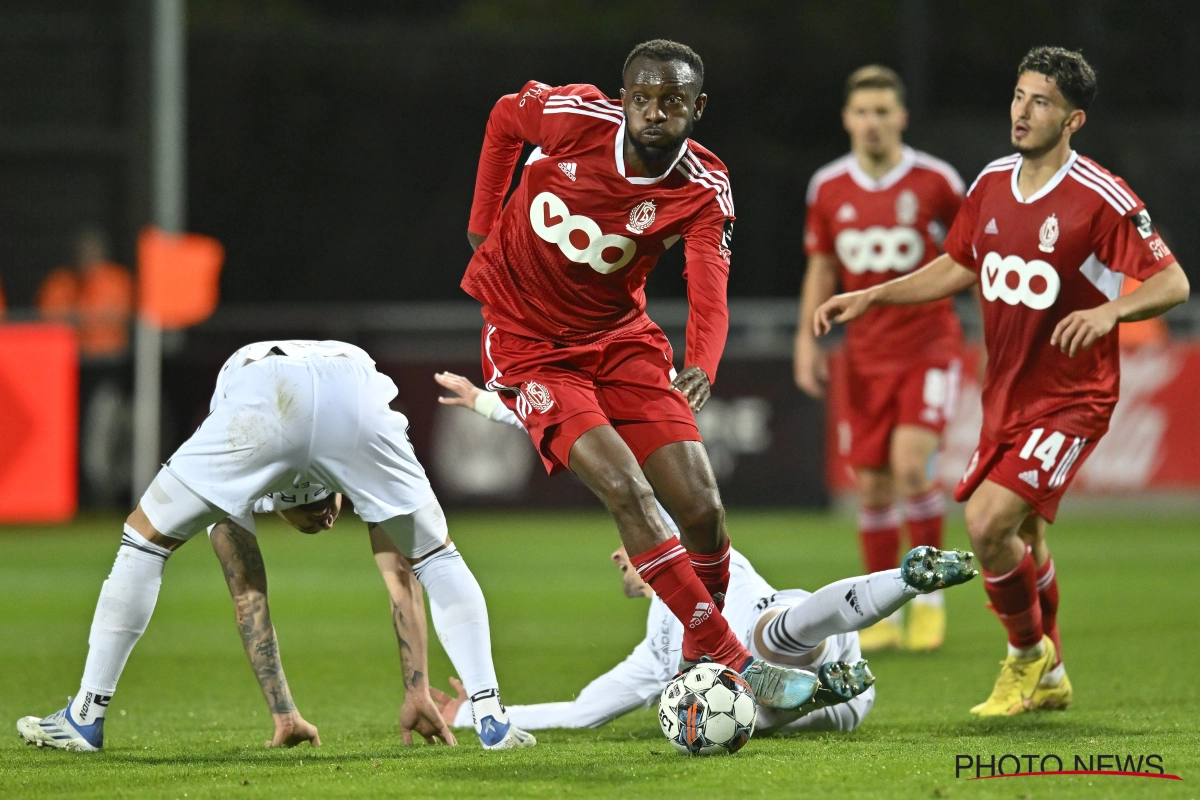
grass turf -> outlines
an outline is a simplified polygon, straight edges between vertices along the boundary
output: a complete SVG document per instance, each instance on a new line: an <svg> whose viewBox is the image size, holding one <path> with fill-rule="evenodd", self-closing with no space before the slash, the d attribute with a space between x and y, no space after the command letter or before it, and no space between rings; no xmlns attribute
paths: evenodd
<svg viewBox="0 0 1200 800"><path fill-rule="evenodd" d="M260 535L271 583L271 602L289 680L302 714L320 727L324 747L266 751L271 722L241 649L220 570L203 536L171 557L154 619L129 662L108 715L106 749L90 756L24 747L12 727L18 715L51 713L78 687L93 606L119 540L119 520L97 517L60 528L0 530L0 722L10 733L0 738L0 796L258 798L370 796L661 797L666 795L816 797L1195 797L1200 774L1200 703L1190 674L1200 652L1196 623L1200 553L1195 519L1063 520L1051 530L1063 599L1060 619L1077 702L1068 712L974 721L966 710L987 695L1003 651L1002 629L986 610L979 582L948 592L950 632L946 646L934 655L876 654L871 662L879 681L876 708L858 732L756 739L732 758L686 759L663 741L652 711L637 712L596 731L543 731L533 751L485 754L467 731L459 748L401 746L395 722L401 696L397 653L384 590L361 526L344 522L332 533L308 538L265 520ZM624 599L608 556L617 538L604 515L452 514L451 531L483 586L491 610L494 651L504 698L513 703L568 699L589 680L621 659L643 635L646 602ZM815 587L859 570L850 524L835 516L732 512L729 523L736 544L776 587ZM1106 776L1027 777L969 782L955 776L955 755L1060 754L1070 770L1072 756L1161 754L1166 772L1182 775L1185 781ZM435 642L430 663L435 685L444 685L450 665ZM949 532L950 545L966 542L960 525Z"/></svg>

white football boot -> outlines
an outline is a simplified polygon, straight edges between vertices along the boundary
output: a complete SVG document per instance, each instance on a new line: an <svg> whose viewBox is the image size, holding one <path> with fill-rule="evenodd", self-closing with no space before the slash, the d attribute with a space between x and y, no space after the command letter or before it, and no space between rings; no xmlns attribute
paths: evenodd
<svg viewBox="0 0 1200 800"><path fill-rule="evenodd" d="M480 692L471 698L474 728L485 750L503 750L534 747L537 743L536 737L511 723L507 712L500 700L498 690L493 689Z"/></svg>
<svg viewBox="0 0 1200 800"><path fill-rule="evenodd" d="M71 719L69 711L72 698L68 698L67 708L43 718L29 716L19 719L16 725L18 733L27 744L77 752L95 752L101 750L103 743L103 717L89 725L79 726Z"/></svg>

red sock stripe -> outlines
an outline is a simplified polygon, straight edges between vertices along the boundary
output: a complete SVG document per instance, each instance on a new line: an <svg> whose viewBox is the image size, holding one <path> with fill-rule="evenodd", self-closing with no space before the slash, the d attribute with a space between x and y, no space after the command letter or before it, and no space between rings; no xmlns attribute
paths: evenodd
<svg viewBox="0 0 1200 800"><path fill-rule="evenodd" d="M1037 585L1037 570L1031 551L1027 549L1017 567L1002 575L995 575L985 572L985 588L994 609L1007 630L1009 642L1015 647L1024 649L1035 646L1042 640L1044 629Z"/></svg>
<svg viewBox="0 0 1200 800"><path fill-rule="evenodd" d="M680 543L678 538L672 537L646 552L630 557L630 561L643 579L649 583L659 574L670 566L672 562L678 559L687 557L687 552Z"/></svg>
<svg viewBox="0 0 1200 800"><path fill-rule="evenodd" d="M921 521L941 518L945 512L945 499L940 487L934 487L926 493L913 498L905 499L905 518L910 521Z"/></svg>
<svg viewBox="0 0 1200 800"><path fill-rule="evenodd" d="M871 508L861 507L858 513L858 527L860 532L867 533L899 527L902 521L899 511L895 505L879 508Z"/></svg>
<svg viewBox="0 0 1200 800"><path fill-rule="evenodd" d="M717 553L709 554L704 554L689 552L689 558L693 567L701 567L710 566L717 567L728 560L730 555L730 542L727 540L724 546Z"/></svg>

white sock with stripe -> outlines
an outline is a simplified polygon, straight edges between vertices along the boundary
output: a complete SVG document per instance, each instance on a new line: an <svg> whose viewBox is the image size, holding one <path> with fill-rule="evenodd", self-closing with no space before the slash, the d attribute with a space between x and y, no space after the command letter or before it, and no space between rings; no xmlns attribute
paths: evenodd
<svg viewBox="0 0 1200 800"><path fill-rule="evenodd" d="M97 604L89 638L89 649L80 689L72 701L69 714L77 724L88 725L104 717L110 700L131 651L146 629L157 601L165 563L171 551L148 541L130 526L125 524L122 542L109 577L103 584Z"/></svg>

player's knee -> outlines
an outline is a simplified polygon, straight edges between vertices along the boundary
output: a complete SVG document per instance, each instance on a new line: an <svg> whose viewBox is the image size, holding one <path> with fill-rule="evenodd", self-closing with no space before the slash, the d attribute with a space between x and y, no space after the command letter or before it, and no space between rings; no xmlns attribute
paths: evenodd
<svg viewBox="0 0 1200 800"><path fill-rule="evenodd" d="M923 463L901 460L895 467L894 472L897 486L901 494L911 497L923 494L930 488L930 481Z"/></svg>
<svg viewBox="0 0 1200 800"><path fill-rule="evenodd" d="M654 504L654 496L652 488L643 476L615 472L605 476L600 482L599 488L606 506L616 515L638 514Z"/></svg>
<svg viewBox="0 0 1200 800"><path fill-rule="evenodd" d="M1003 522L1002 515L998 513L996 509L984 503L969 503L965 510L965 518L968 535L975 550L981 554L988 552L996 548L1009 532Z"/></svg>
<svg viewBox="0 0 1200 800"><path fill-rule="evenodd" d="M710 538L719 533L724 523L724 510L717 493L713 491L704 493L694 498L681 509L676 509L675 522L687 536Z"/></svg>

